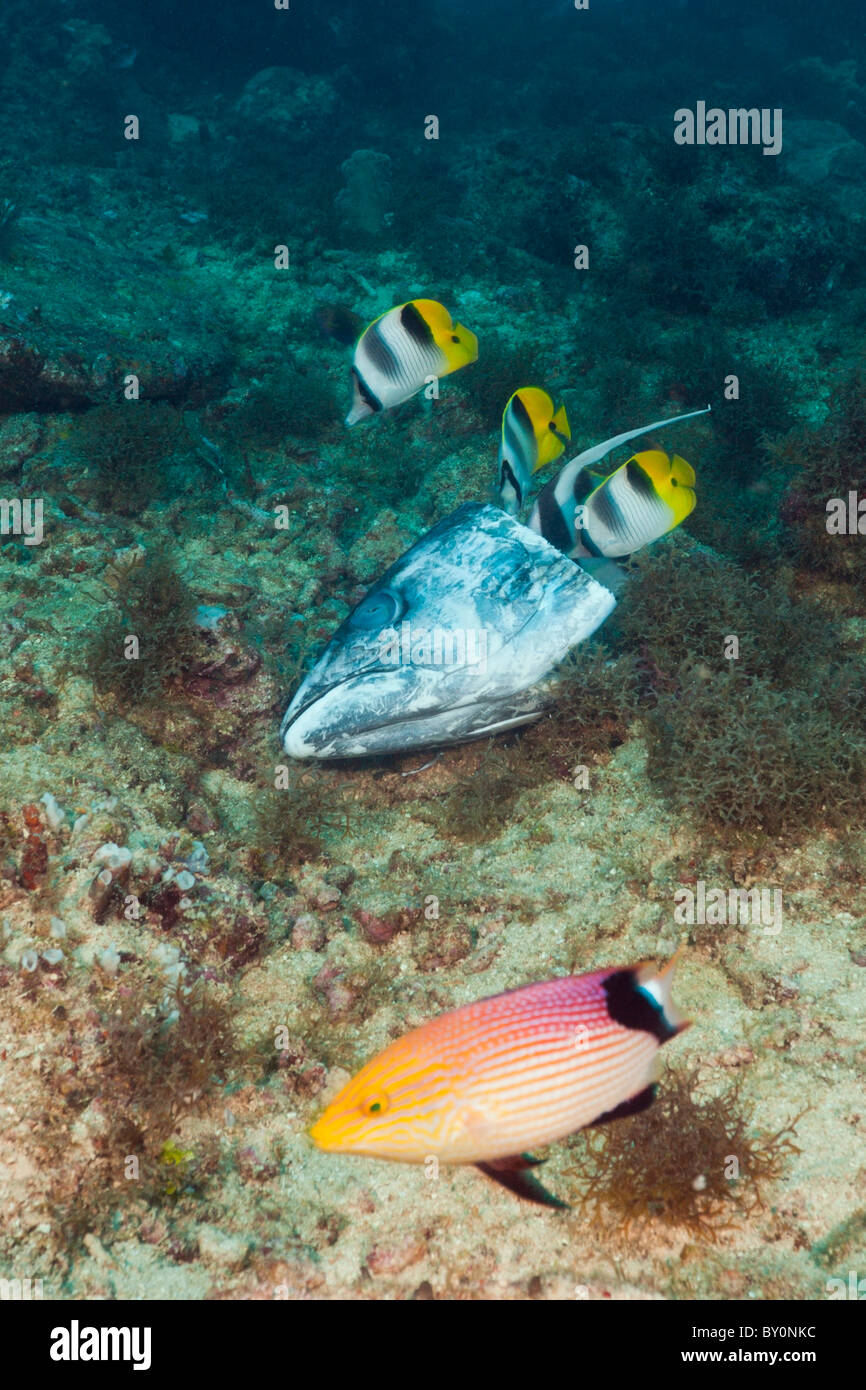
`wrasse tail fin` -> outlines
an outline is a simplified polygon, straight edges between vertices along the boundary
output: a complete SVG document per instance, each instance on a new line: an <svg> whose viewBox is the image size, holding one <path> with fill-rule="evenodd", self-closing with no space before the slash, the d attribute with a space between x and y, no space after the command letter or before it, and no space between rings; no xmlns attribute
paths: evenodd
<svg viewBox="0 0 866 1390"><path fill-rule="evenodd" d="M527 1155L516 1155L505 1158L479 1163L475 1165L481 1172L520 1198L537 1204L559 1209L569 1209L569 1204L557 1198L546 1189L530 1170L544 1162Z"/></svg>

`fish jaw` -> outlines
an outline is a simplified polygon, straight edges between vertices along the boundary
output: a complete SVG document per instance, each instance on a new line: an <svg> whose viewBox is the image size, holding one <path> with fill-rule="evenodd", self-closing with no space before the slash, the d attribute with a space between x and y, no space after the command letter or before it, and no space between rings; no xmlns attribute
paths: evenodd
<svg viewBox="0 0 866 1390"><path fill-rule="evenodd" d="M436 718L437 674L418 671L409 666L399 666L391 670L373 670L328 687L310 703L304 703L304 686L298 691L301 701L296 711L297 696L287 710L281 732L284 751L293 758L343 758L384 753L398 749L425 746L427 735L441 733L441 724ZM460 712L454 710L454 727L461 723Z"/></svg>
<svg viewBox="0 0 866 1390"><path fill-rule="evenodd" d="M292 699L280 727L284 751L293 758L347 758L422 749L477 738L533 720L550 700L542 684L569 649L591 634L616 606L611 593L536 534L496 507L468 504L438 524L388 570L339 629Z"/></svg>
<svg viewBox="0 0 866 1390"><path fill-rule="evenodd" d="M335 759L382 755L470 740L528 723L540 716L544 702L540 695L509 702L471 702L440 711L437 703L446 696L443 689L432 690L430 678L420 682L412 669L401 668L392 673L373 672L327 690L323 696L293 716L293 704L287 711L281 733L284 751L294 759ZM405 718L395 713L397 709L405 710ZM441 686L438 674L431 679Z"/></svg>

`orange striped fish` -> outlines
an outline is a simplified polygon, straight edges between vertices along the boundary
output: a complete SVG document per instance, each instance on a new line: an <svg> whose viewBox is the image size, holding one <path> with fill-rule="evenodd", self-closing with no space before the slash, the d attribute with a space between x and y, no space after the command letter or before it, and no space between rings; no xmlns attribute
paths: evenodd
<svg viewBox="0 0 866 1390"><path fill-rule="evenodd" d="M371 1060L341 1091L310 1131L320 1149L419 1163L434 1157L445 1164L473 1164L522 1198L563 1207L528 1172L540 1162L522 1151L558 1140L582 1127L603 1123L646 1108L654 1100L658 1048L689 1025L670 999L674 956L661 971L647 963L533 984L475 1002L444 1014L403 1036Z"/></svg>

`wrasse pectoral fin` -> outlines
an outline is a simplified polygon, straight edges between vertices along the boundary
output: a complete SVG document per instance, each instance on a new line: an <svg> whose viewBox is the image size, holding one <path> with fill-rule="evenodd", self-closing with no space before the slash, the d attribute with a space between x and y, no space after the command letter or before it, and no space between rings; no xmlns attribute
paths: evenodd
<svg viewBox="0 0 866 1390"><path fill-rule="evenodd" d="M569 1204L557 1198L546 1189L530 1170L540 1165L545 1160L535 1159L530 1155L518 1155L476 1164L479 1170L520 1198L537 1204L560 1209L569 1209Z"/></svg>
<svg viewBox="0 0 866 1390"><path fill-rule="evenodd" d="M612 1121L637 1114L649 1108L655 1099L657 1084L653 1082L638 1094L623 1102L611 1110L600 1115L590 1126L594 1128Z"/></svg>

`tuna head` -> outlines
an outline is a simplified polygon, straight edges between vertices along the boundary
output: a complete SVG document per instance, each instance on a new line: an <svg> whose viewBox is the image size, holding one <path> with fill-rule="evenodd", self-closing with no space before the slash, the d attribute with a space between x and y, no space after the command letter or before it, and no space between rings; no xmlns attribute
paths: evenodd
<svg viewBox="0 0 866 1390"><path fill-rule="evenodd" d="M538 716L547 701L539 685L571 647L593 633L614 607L613 594L541 537L494 506L467 504L435 526L387 570L336 632L321 658L299 687L284 716L280 733L285 751L294 758L342 758L409 750L464 741L525 723Z"/></svg>

